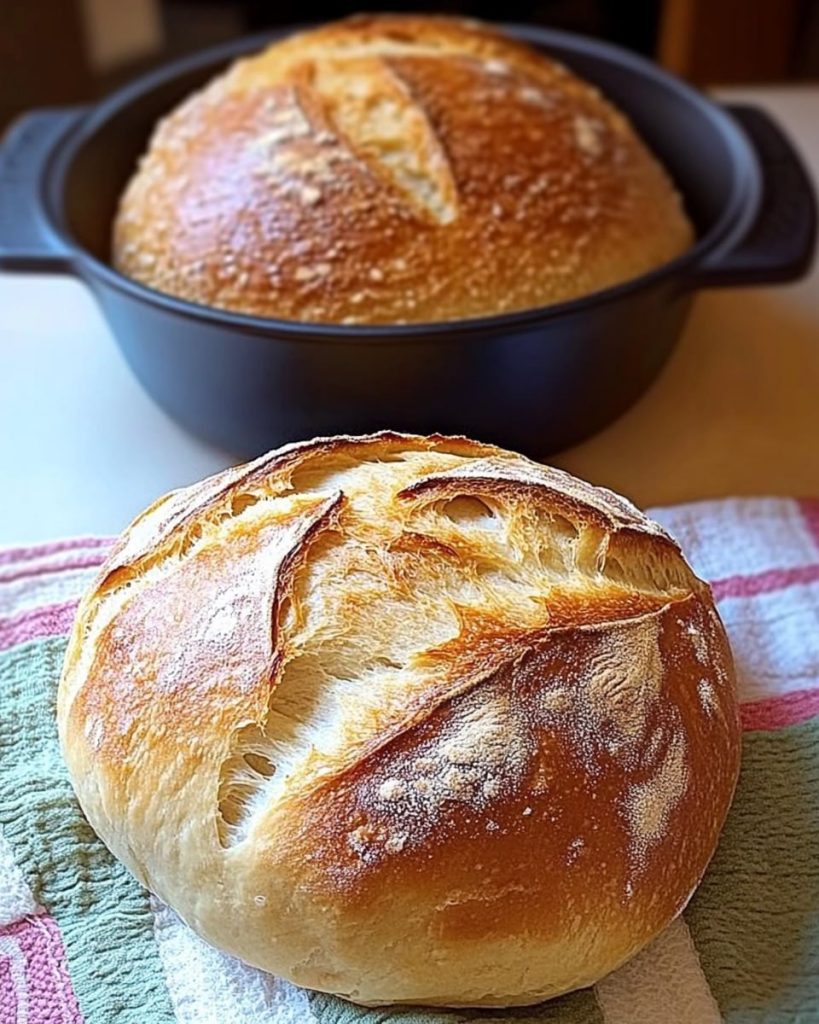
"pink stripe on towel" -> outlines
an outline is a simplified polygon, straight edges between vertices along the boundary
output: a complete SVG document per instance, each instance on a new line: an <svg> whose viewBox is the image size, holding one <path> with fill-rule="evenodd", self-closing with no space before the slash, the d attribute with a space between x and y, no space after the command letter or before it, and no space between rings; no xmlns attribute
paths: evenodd
<svg viewBox="0 0 819 1024"><path fill-rule="evenodd" d="M84 1024L67 969L65 953L57 924L48 914L39 914L16 921L0 930L0 1019L4 1022L25 1021L31 1024Z"/></svg>
<svg viewBox="0 0 819 1024"><path fill-rule="evenodd" d="M72 625L79 601L75 599L60 603L37 607L4 619L0 617L0 650L5 650L15 645L39 638L67 633Z"/></svg>
<svg viewBox="0 0 819 1024"><path fill-rule="evenodd" d="M810 564L784 569L774 569L754 574L733 576L713 581L711 587L715 600L739 597L750 597L785 589L795 585L804 585L819 581L819 564Z"/></svg>
<svg viewBox="0 0 819 1024"><path fill-rule="evenodd" d="M0 565L40 558L50 555L78 549L108 548L111 544L113 539L104 537L77 537L26 547L11 548L0 550Z"/></svg>
<svg viewBox="0 0 819 1024"><path fill-rule="evenodd" d="M0 584L13 582L26 578L32 578L44 575L95 567L100 565L105 561L106 551L99 554L82 556L67 562L57 564L37 565L29 567L22 566L11 571L0 575Z"/></svg>
<svg viewBox="0 0 819 1024"><path fill-rule="evenodd" d="M743 731L767 731L801 723L819 714L819 688L795 691L776 697L740 704L740 713Z"/></svg>
<svg viewBox="0 0 819 1024"><path fill-rule="evenodd" d="M819 500L811 500L807 499L799 501L799 508L806 526L816 545L819 551Z"/></svg>

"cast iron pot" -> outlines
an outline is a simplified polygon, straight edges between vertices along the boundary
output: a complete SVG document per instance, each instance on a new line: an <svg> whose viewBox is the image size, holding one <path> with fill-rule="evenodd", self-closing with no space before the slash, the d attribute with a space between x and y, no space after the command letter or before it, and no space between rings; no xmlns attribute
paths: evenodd
<svg viewBox="0 0 819 1024"><path fill-rule="evenodd" d="M132 370L155 400L187 429L240 455L252 455L289 440L340 432L357 433L383 428L464 433L540 456L587 437L626 409L652 381L677 341L697 288L792 281L810 265L817 214L809 179L788 140L767 116L752 107L722 108L651 63L614 46L560 32L513 25L507 29L598 85L628 116L672 174L697 230L697 243L675 261L627 283L566 303L517 313L455 322L389 327L327 326L237 315L171 298L127 279L108 265L110 232L117 201L156 120L239 55L262 48L275 34L241 40L171 65L146 76L93 107L33 111L9 130L0 150L0 269L72 273L91 287Z"/></svg>

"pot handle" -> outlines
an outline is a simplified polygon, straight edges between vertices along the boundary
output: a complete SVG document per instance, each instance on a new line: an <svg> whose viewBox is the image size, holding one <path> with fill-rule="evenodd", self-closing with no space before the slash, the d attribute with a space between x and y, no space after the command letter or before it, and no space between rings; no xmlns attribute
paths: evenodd
<svg viewBox="0 0 819 1024"><path fill-rule="evenodd" d="M747 229L708 257L693 270L688 283L697 288L787 282L797 280L805 274L811 265L816 240L817 220L816 200L811 180L799 156L790 141L774 120L761 110L752 106L727 104L726 110L739 123L755 152L760 165L762 180L762 196L756 216Z"/></svg>
<svg viewBox="0 0 819 1024"><path fill-rule="evenodd" d="M31 272L64 272L71 269L71 254L52 224L45 205L44 179L47 166L58 145L87 110L83 107L34 110L15 120L0 141L0 270Z"/></svg>

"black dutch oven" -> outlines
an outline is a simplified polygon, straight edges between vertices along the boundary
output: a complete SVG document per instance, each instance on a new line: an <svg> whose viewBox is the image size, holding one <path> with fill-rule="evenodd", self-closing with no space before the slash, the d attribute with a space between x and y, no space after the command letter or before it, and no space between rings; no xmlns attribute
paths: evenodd
<svg viewBox="0 0 819 1024"><path fill-rule="evenodd" d="M464 433L540 456L594 433L628 407L655 377L678 339L695 292L701 288L791 281L805 273L815 244L816 207L809 179L792 147L775 123L759 110L743 106L721 107L648 61L611 45L556 31L510 25L508 30L593 82L625 112L673 176L697 230L697 242L679 258L643 276L574 301L516 313L454 322L389 327L330 326L242 316L190 303L151 290L120 275L109 264L109 237L117 200L157 119L236 57L263 47L275 34L244 39L162 68L90 107L33 111L12 125L0 148L0 269L68 273L78 276L95 294L128 363L145 388L170 415L193 432L240 455L251 455L290 440L323 434L365 432L385 427L410 431Z"/></svg>

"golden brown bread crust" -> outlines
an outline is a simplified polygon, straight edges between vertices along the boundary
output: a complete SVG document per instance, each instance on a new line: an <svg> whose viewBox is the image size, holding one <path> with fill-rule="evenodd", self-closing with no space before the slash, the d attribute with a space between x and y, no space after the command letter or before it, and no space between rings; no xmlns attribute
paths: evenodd
<svg viewBox="0 0 819 1024"><path fill-rule="evenodd" d="M63 749L81 805L101 837L138 877L212 943L293 981L367 1003L499 1005L533 1002L597 980L643 946L683 908L712 854L734 789L740 754L731 654L707 587L694 577L671 538L621 497L505 451L463 439L386 434L326 439L285 448L158 501L126 531L81 605L60 684L58 718Z"/></svg>
<svg viewBox="0 0 819 1024"><path fill-rule="evenodd" d="M361 16L293 36L237 63L162 121L123 196L114 231L113 262L125 274L155 288L199 303L251 314L306 321L365 324L451 320L536 307L576 297L637 276L675 257L689 245L693 234L672 184L622 115L593 88L548 59L482 25L452 19L393 15Z"/></svg>

